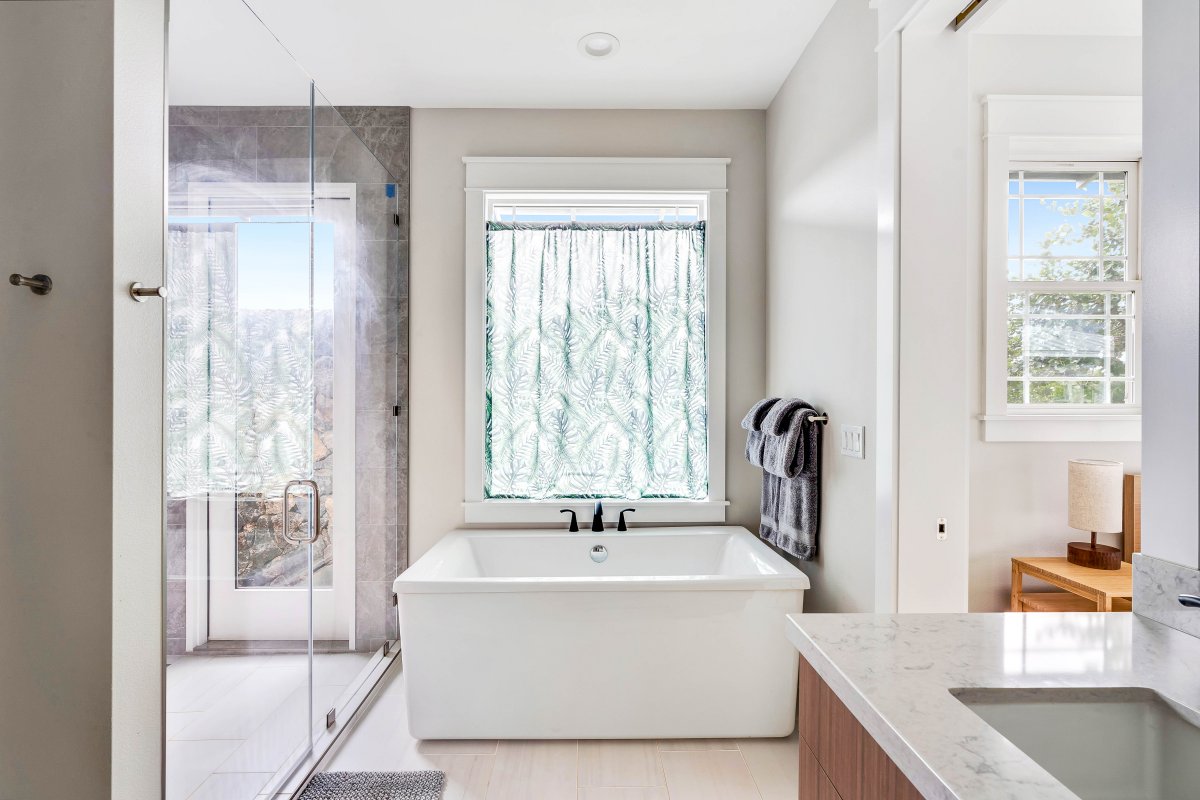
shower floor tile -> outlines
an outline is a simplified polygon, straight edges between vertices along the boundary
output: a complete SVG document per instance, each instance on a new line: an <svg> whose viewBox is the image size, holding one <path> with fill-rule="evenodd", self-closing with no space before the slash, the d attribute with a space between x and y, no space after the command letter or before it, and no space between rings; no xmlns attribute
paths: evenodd
<svg viewBox="0 0 1200 800"><path fill-rule="evenodd" d="M190 655L177 657L166 670L167 697L166 800L253 800L303 738L307 703L305 684L307 656L291 654L257 655ZM324 714L370 661L371 653L339 653L315 655L314 717L323 721Z"/></svg>

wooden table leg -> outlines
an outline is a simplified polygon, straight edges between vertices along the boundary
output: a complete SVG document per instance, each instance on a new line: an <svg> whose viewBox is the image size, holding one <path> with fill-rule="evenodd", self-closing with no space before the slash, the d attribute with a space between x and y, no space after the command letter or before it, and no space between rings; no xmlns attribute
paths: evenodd
<svg viewBox="0 0 1200 800"><path fill-rule="evenodd" d="M1101 612L1112 612L1112 603L1113 599L1112 596L1102 593L1097 595L1097 610Z"/></svg>
<svg viewBox="0 0 1200 800"><path fill-rule="evenodd" d="M1017 563L1014 558L1012 565L1012 572L1010 594L1010 610L1016 612L1022 611L1021 600L1022 582L1021 571Z"/></svg>

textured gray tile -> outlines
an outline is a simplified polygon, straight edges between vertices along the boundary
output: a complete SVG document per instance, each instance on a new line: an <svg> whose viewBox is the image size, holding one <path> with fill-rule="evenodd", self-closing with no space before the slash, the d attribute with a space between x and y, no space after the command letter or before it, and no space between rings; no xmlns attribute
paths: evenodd
<svg viewBox="0 0 1200 800"><path fill-rule="evenodd" d="M356 638L383 638L386 634L387 628L386 617L394 612L391 602L391 581L374 581L358 580L356 584Z"/></svg>
<svg viewBox="0 0 1200 800"><path fill-rule="evenodd" d="M396 385L397 374L396 355L385 353L359 353L356 358L356 390L355 401L357 410L388 410L397 403L398 396Z"/></svg>
<svg viewBox="0 0 1200 800"><path fill-rule="evenodd" d="M186 519L187 499L172 497L167 499L165 503L166 519L167 526L182 526L186 525Z"/></svg>
<svg viewBox="0 0 1200 800"><path fill-rule="evenodd" d="M171 193L184 193L190 183L209 182L254 182L257 178L257 165L254 159L242 161L233 160L189 161L171 163L168 172Z"/></svg>
<svg viewBox="0 0 1200 800"><path fill-rule="evenodd" d="M168 125L205 125L214 126L219 125L218 106L170 106L168 113Z"/></svg>
<svg viewBox="0 0 1200 800"><path fill-rule="evenodd" d="M398 575L396 556L396 537L397 525L366 525L356 528L356 580L372 582L392 582Z"/></svg>
<svg viewBox="0 0 1200 800"><path fill-rule="evenodd" d="M376 126L385 126L405 128L410 128L411 108L406 106L337 106L337 110L345 123L353 127Z"/></svg>
<svg viewBox="0 0 1200 800"><path fill-rule="evenodd" d="M309 133L307 127L264 126L257 128L259 161L258 166L258 181L263 182L303 182L309 179Z"/></svg>
<svg viewBox="0 0 1200 800"><path fill-rule="evenodd" d="M393 223L392 216L395 206L395 200L387 196L387 183L359 184L356 193L357 240L389 240L397 238L397 228Z"/></svg>
<svg viewBox="0 0 1200 800"><path fill-rule="evenodd" d="M357 284L358 297L391 298L396 297L396 284L395 243L379 240L359 240L357 244L356 256Z"/></svg>
<svg viewBox="0 0 1200 800"><path fill-rule="evenodd" d="M397 182L406 183L409 170L409 132L407 128L388 126L377 126L363 127L355 126L352 130L367 149L382 165L387 171L390 177Z"/></svg>
<svg viewBox="0 0 1200 800"><path fill-rule="evenodd" d="M274 126L308 126L310 121L309 108L305 105L293 106L220 106L219 111L219 124L224 125ZM302 76L297 69L297 75L300 80L299 86L304 85ZM297 94L299 99L299 88Z"/></svg>
<svg viewBox="0 0 1200 800"><path fill-rule="evenodd" d="M334 127L317 127L314 132L314 145L317 158L317 180L336 182L348 182L364 184L389 182L391 177L383 166L348 126Z"/></svg>
<svg viewBox="0 0 1200 800"><path fill-rule="evenodd" d="M357 526L372 525L395 525L398 521L398 498L395 488L398 484L398 469L394 466L386 467L361 467L357 469L356 506L356 522Z"/></svg>
<svg viewBox="0 0 1200 800"><path fill-rule="evenodd" d="M168 126L168 159L171 164L189 161L243 161L252 160L258 155L256 129L252 127L238 126Z"/></svg>
<svg viewBox="0 0 1200 800"><path fill-rule="evenodd" d="M395 280L394 296L407 300L410 295L410 249L408 240L403 238L389 244L390 249L394 251L394 256L388 256L395 266L394 276Z"/></svg>
<svg viewBox="0 0 1200 800"><path fill-rule="evenodd" d="M174 637L183 638L186 633L186 581L181 579L168 579L166 586L166 634L168 638Z"/></svg>
<svg viewBox="0 0 1200 800"><path fill-rule="evenodd" d="M184 655L186 651L186 639L183 637L174 637L168 636L166 639L166 654L169 656L175 656Z"/></svg>
<svg viewBox="0 0 1200 800"><path fill-rule="evenodd" d="M359 298L358 302L369 305L356 315L356 345L359 353L396 353L399 342L399 333L398 326L404 322L403 309L398 316L402 319L388 318L394 315L383 313L383 306L387 299L367 298Z"/></svg>
<svg viewBox="0 0 1200 800"><path fill-rule="evenodd" d="M393 417L390 411L373 411L366 410L356 413L356 454L359 467L384 467L393 466L389 454L394 457L396 451L397 417Z"/></svg>
<svg viewBox="0 0 1200 800"><path fill-rule="evenodd" d="M165 534L165 565L168 579L186 579L186 529L182 526L168 525Z"/></svg>

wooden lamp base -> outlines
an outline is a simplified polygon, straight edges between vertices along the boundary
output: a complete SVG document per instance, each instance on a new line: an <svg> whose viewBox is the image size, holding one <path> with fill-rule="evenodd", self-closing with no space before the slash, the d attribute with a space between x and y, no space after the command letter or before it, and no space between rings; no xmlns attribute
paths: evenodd
<svg viewBox="0 0 1200 800"><path fill-rule="evenodd" d="M1096 543L1096 533L1092 532L1091 542L1072 542L1068 544L1068 562L1079 566L1098 569L1111 570L1118 570L1122 562L1122 549L1115 547Z"/></svg>

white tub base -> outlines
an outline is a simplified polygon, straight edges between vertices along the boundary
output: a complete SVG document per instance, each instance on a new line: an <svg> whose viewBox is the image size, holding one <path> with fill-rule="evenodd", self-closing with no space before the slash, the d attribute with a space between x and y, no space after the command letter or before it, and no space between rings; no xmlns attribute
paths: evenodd
<svg viewBox="0 0 1200 800"><path fill-rule="evenodd" d="M639 566L664 557L663 547L687 549L691 557L714 541L688 542L686 530L650 541L646 534L525 534L561 540L533 544L571 562L560 571L543 562L522 571L508 550L494 558L491 549L504 547L492 538L483 551L444 540L396 582L410 734L419 739L545 739L782 737L791 733L795 723L798 653L785 638L785 614L800 612L807 578L742 528L707 528L708 535L725 536L710 574L641 576ZM607 546L611 556L602 566L588 562L588 549L597 542ZM485 534L455 532L454 537L477 537ZM522 534L495 532L497 538Z"/></svg>

